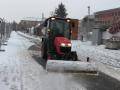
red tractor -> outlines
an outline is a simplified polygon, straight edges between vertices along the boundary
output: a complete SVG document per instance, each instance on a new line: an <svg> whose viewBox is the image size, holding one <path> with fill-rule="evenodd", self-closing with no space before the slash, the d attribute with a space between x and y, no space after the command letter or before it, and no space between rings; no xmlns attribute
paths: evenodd
<svg viewBox="0 0 120 90"><path fill-rule="evenodd" d="M58 71L70 71L75 72L73 71L79 72L77 71L82 72L80 71L87 72L92 72L96 71L96 69L95 64L88 62L84 62L78 61L77 55L76 51L71 51L71 45L72 47L71 40L71 36L74 35L71 33L73 33L72 29L75 28L76 24L73 22L77 20L75 20L68 18L65 19L61 18L53 17L49 17L51 18L46 19L44 22L41 27L42 27L42 31L44 35L43 34L42 43L41 54L43 59L46 61L46 68L47 70ZM74 33L75 36L77 34L75 33Z"/></svg>
<svg viewBox="0 0 120 90"><path fill-rule="evenodd" d="M44 37L42 39L42 57L46 60L50 59L53 60L51 59L56 60L70 60L75 61L77 60L77 56L76 52L72 52L71 49L71 24L70 26L71 19L67 18L69 19L65 19L59 18L51 17L47 19L46 19L44 23L43 24L44 26L42 30L44 33Z"/></svg>

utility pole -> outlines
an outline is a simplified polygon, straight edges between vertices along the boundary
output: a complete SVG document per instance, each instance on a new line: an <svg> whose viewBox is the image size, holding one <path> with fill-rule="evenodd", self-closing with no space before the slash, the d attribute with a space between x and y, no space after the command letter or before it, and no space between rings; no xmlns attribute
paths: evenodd
<svg viewBox="0 0 120 90"><path fill-rule="evenodd" d="M88 6L88 20L87 33L87 39L89 39L89 35L90 27L90 6Z"/></svg>
<svg viewBox="0 0 120 90"><path fill-rule="evenodd" d="M88 16L90 16L90 6L88 6Z"/></svg>
<svg viewBox="0 0 120 90"><path fill-rule="evenodd" d="M44 13L42 13L42 21L44 21Z"/></svg>

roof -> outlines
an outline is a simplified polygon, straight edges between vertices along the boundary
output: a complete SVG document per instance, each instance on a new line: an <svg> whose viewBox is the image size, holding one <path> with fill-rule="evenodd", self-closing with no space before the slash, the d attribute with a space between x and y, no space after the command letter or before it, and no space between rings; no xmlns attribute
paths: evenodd
<svg viewBox="0 0 120 90"><path fill-rule="evenodd" d="M111 12L116 11L120 11L120 7L118 8L117 8L106 10L95 12L95 14L101 14Z"/></svg>

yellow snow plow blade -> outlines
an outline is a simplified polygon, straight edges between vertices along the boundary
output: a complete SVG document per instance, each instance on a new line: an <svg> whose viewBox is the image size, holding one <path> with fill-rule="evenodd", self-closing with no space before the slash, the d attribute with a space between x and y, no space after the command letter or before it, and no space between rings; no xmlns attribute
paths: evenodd
<svg viewBox="0 0 120 90"><path fill-rule="evenodd" d="M70 61L56 60L48 60L46 66L46 70L48 71L63 72L67 72L82 73L97 73L97 68L96 64L92 62L88 62L74 61Z"/></svg>

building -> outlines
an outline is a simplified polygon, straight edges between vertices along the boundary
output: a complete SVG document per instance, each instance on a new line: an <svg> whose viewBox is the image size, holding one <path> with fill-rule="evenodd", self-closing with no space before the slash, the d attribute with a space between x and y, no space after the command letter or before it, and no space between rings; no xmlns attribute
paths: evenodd
<svg viewBox="0 0 120 90"><path fill-rule="evenodd" d="M107 29L115 24L115 26L117 29L116 25L118 26L120 26L115 23L118 23L120 20L120 8L115 8L113 9L105 10L97 12L96 12L92 15L85 16L81 21L80 28L80 36L82 36L84 41L89 41L87 40L92 41L94 42L92 43L99 45L99 44L103 44L107 41L105 40L111 37L108 36L110 36L107 32L106 34L107 30L106 32ZM117 30L115 29L114 29L112 30Z"/></svg>
<svg viewBox="0 0 120 90"><path fill-rule="evenodd" d="M99 42L100 40L101 44L106 44L109 39L113 36L112 33L114 34L116 31L116 34L119 33L120 30L117 28L120 28L119 25L120 27L120 23L117 22L120 22L120 8L113 8L115 9L111 9L97 12L93 15L95 15L95 24L99 26L99 29L96 29L99 31L97 35L100 35L100 37L98 39ZM110 29L110 31L109 32L106 30ZM97 37L99 36L97 36L95 36ZM95 31L96 33L96 30Z"/></svg>
<svg viewBox="0 0 120 90"><path fill-rule="evenodd" d="M37 24L41 23L41 21L37 21L27 20L21 20L19 24L18 25L17 29L25 31L27 31L31 28L36 26Z"/></svg>
<svg viewBox="0 0 120 90"><path fill-rule="evenodd" d="M79 34L83 41L91 40L91 36L92 30L95 24L95 22L94 18L95 20L94 15L89 15L91 16L86 16L81 20L80 21L80 27L79 25L80 29Z"/></svg>
<svg viewBox="0 0 120 90"><path fill-rule="evenodd" d="M39 21L35 21L25 20L21 20L19 24L22 25L23 25L27 28L32 28L34 25L34 27L39 23L41 22Z"/></svg>
<svg viewBox="0 0 120 90"><path fill-rule="evenodd" d="M120 8L114 8L116 9L111 9L97 12L95 14L95 20L96 24L100 25L101 27L101 25L104 26L102 25L109 26L114 23L117 23L115 22L120 20Z"/></svg>

